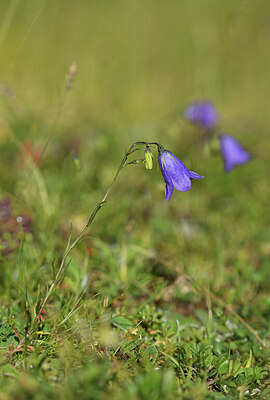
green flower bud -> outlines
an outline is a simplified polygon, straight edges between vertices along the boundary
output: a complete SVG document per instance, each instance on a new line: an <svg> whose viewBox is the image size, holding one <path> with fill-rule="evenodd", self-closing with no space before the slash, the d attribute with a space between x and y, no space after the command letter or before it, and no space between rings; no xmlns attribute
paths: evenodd
<svg viewBox="0 0 270 400"><path fill-rule="evenodd" d="M153 155L151 150L149 146L147 145L145 149L145 165L146 169L151 170L153 166Z"/></svg>
<svg viewBox="0 0 270 400"><path fill-rule="evenodd" d="M74 153L72 154L73 156L74 165L77 171L81 171L82 167L81 161L77 154Z"/></svg>

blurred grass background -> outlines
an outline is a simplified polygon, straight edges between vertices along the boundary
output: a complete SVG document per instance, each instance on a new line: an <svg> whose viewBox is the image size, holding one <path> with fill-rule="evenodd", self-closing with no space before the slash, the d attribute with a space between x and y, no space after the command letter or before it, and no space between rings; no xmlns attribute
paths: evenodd
<svg viewBox="0 0 270 400"><path fill-rule="evenodd" d="M265 51L269 42L269 5L267 1L228 1L221 3L213 0L201 1L138 1L134 2L118 1L111 3L100 1L82 1L78 3L67 1L31 1L23 2L14 0L1 2L1 80L12 86L26 111L48 116L56 107L63 79L71 62L76 61L78 65L78 76L76 82L76 89L71 97L62 123L82 128L88 123L107 124L121 130L142 123L157 123L159 119L191 100L206 97L212 99L222 112L222 126L227 127L233 121L258 119L268 123L269 119L267 104L269 79L269 54Z"/></svg>
<svg viewBox="0 0 270 400"><path fill-rule="evenodd" d="M26 287L34 298L38 286L48 282L64 247L71 221L76 232L83 228L91 211L104 195L125 150L136 140L158 141L172 151L192 169L207 178L193 183L192 190L186 193L175 192L169 203L164 202L164 183L157 166L150 172L137 165L124 169L108 201L94 223L90 233L92 238L75 252L66 284L56 303L63 320L63 304L69 299L68 308L80 291L83 277L90 277L88 301L97 295L113 300L124 293L125 297L113 306L114 312L131 316L147 298L152 298L151 306L185 315L194 315L197 309L206 308L207 299L204 292L196 293L185 278L187 273L202 287L208 287L229 303L267 340L270 332L269 267L270 244L269 207L270 52L270 3L266 0L228 0L224 1L208 0L86 1L54 0L5 0L0 3L0 138L1 198L9 197L17 214L28 214L33 226L33 235L27 238L25 246L3 259L6 268L2 270L3 308L19 303L17 291L24 292ZM220 156L206 158L198 141L199 131L181 119L183 107L195 99L211 99L220 113L220 131L232 134L255 155L253 161L228 175L224 174ZM33 154L35 147L38 155L46 147L38 169L25 161L26 147ZM71 90L66 89L66 77L73 62L78 66ZM76 152L83 168L77 172L72 156ZM153 295L159 286L166 288L163 294Z"/></svg>

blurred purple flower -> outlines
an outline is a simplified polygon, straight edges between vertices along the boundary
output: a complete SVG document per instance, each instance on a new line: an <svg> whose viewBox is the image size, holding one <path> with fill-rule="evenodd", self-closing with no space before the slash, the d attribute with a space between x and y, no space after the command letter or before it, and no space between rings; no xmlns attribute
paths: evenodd
<svg viewBox="0 0 270 400"><path fill-rule="evenodd" d="M21 240L21 233L32 233L32 228L31 219L25 215L17 216L14 214L10 199L5 197L3 200L0 200L0 255L7 255L15 250L18 246Z"/></svg>
<svg viewBox="0 0 270 400"><path fill-rule="evenodd" d="M190 104L185 108L184 113L185 118L190 121L190 122L207 130L213 129L219 119L219 115L216 109L211 102L204 100L206 101L196 101Z"/></svg>
<svg viewBox="0 0 270 400"><path fill-rule="evenodd" d="M0 220L2 223L6 223L9 219L11 215L12 211L12 209L10 201L8 198L6 198L0 201Z"/></svg>
<svg viewBox="0 0 270 400"><path fill-rule="evenodd" d="M170 152L166 150L161 146L159 146L159 161L160 169L166 184L165 191L165 200L167 201L171 198L174 188L181 192L188 191L191 187L191 179L202 179L203 177L194 172L188 170L188 168L174 155Z"/></svg>
<svg viewBox="0 0 270 400"><path fill-rule="evenodd" d="M251 158L251 154L245 149L242 146L235 138L227 134L219 136L220 146L220 150L223 158L224 164L224 170L227 172L231 171L235 166L247 163Z"/></svg>

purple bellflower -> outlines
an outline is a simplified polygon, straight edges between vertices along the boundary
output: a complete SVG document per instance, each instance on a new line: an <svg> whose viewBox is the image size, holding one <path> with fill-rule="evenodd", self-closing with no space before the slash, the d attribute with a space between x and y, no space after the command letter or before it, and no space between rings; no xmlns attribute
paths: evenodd
<svg viewBox="0 0 270 400"><path fill-rule="evenodd" d="M235 166L244 164L248 162L251 158L251 154L245 149L242 146L235 138L227 134L219 136L220 148L224 163L224 170L227 172L231 171Z"/></svg>
<svg viewBox="0 0 270 400"><path fill-rule="evenodd" d="M210 130L214 128L219 118L219 115L216 109L211 102L204 100L206 101L196 101L190 104L185 108L184 113L185 118L194 124L206 130Z"/></svg>
<svg viewBox="0 0 270 400"><path fill-rule="evenodd" d="M181 192L188 191L191 187L191 179L202 179L203 177L194 172L190 171L176 156L159 145L158 152L159 150L159 156L158 154L160 169L166 184L165 191L165 200L167 201L171 198L174 188Z"/></svg>

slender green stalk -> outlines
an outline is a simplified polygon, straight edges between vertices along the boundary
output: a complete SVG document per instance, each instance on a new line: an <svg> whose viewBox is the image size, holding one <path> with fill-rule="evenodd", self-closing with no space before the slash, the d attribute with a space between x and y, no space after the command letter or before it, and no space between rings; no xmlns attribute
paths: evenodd
<svg viewBox="0 0 270 400"><path fill-rule="evenodd" d="M64 270L67 257L75 246L81 241L92 223L98 212L106 201L107 197L121 170L125 166L130 155L137 150L135 146L146 145L156 145L157 147L161 146L155 142L150 142L150 143L141 141L143 142L135 142L129 149L125 154L114 177L114 178L104 196L100 203L96 207L91 214L89 218L87 223L81 232L70 245L69 243L63 255L59 268L55 277L48 291L39 308L39 311L36 317L36 321L38 321L40 317L40 313L47 303L49 298L53 292L61 282L62 274Z"/></svg>

